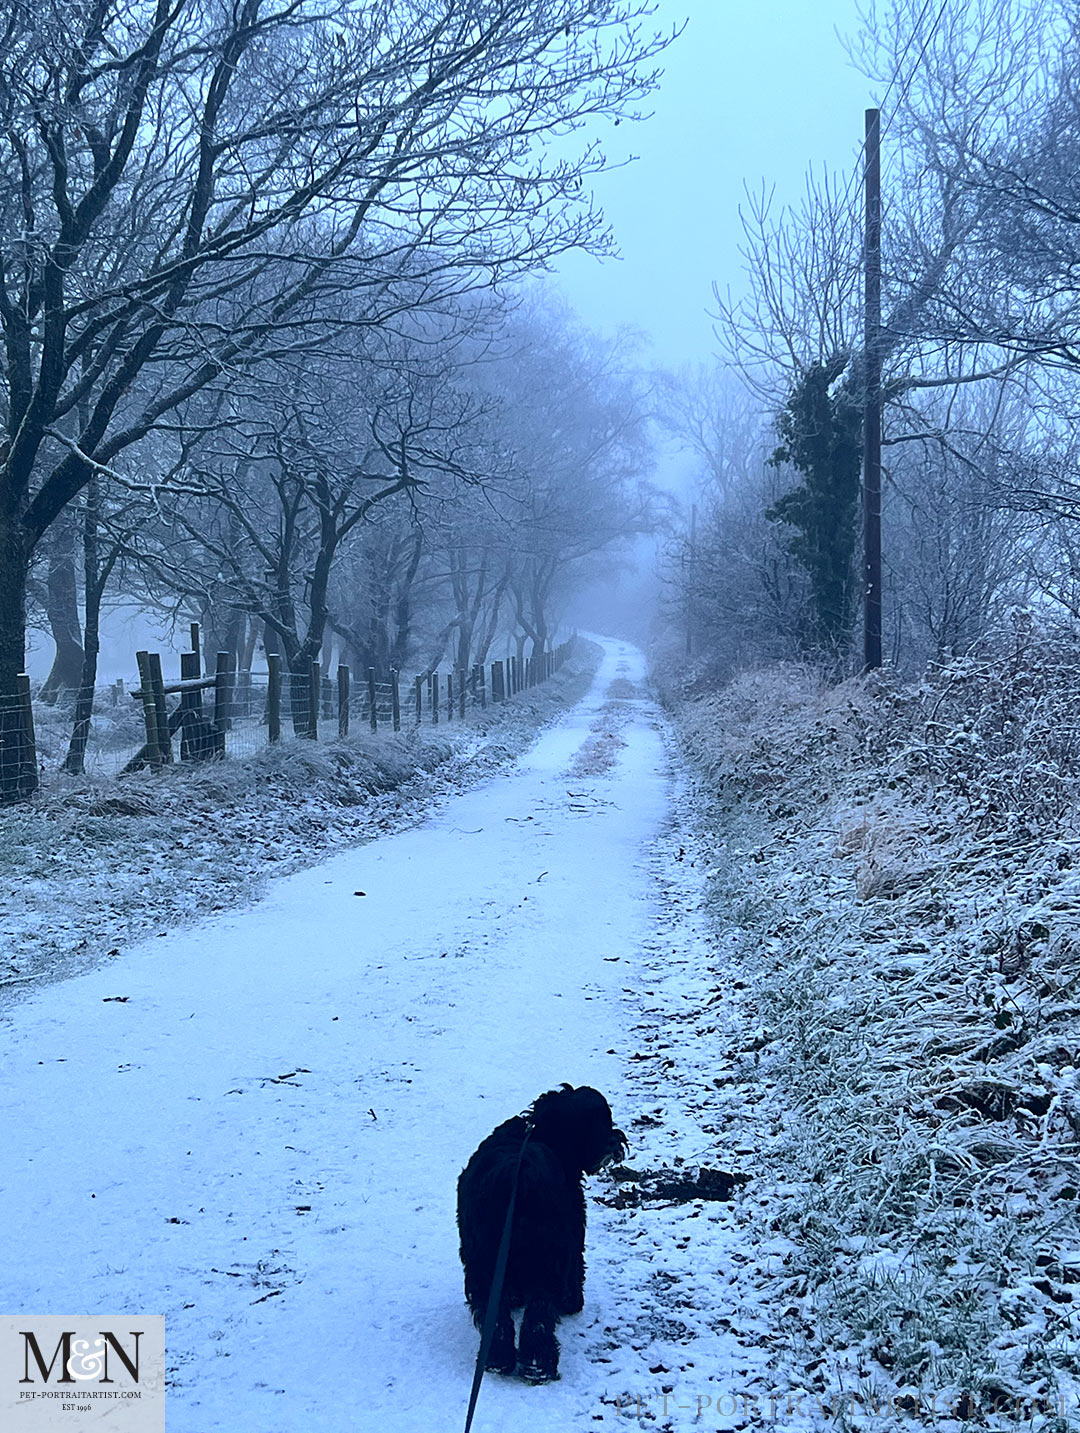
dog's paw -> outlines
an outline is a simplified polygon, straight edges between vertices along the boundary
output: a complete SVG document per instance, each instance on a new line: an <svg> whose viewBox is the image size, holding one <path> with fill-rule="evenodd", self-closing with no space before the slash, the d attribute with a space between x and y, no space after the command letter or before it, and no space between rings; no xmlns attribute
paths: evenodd
<svg viewBox="0 0 1080 1433"><path fill-rule="evenodd" d="M536 1385L558 1380L560 1376L557 1365L553 1366L543 1361L537 1360L519 1362L516 1375L524 1381Z"/></svg>
<svg viewBox="0 0 1080 1433"><path fill-rule="evenodd" d="M498 1329L487 1354L485 1365L486 1371L507 1375L514 1375L517 1367L517 1353L514 1340L512 1324L508 1330Z"/></svg>

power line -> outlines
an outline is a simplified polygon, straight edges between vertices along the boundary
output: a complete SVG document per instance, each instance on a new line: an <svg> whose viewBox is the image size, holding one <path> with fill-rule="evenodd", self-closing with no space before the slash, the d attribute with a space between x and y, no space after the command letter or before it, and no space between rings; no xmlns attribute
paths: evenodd
<svg viewBox="0 0 1080 1433"><path fill-rule="evenodd" d="M882 132L882 140L887 133L892 121L905 99L915 75L938 28L950 0L943 0L932 26L924 41L906 82L894 108L890 114ZM910 39L905 51L905 57L910 45ZM923 15L927 8L924 4Z"/></svg>
<svg viewBox="0 0 1080 1433"><path fill-rule="evenodd" d="M942 0L938 13L923 42L915 62L904 84L896 105L890 113L881 131L880 140L884 141L893 120L909 91L915 75L940 24L950 0ZM887 108L889 97L900 76L909 53L922 24L934 0L925 0L921 10L888 83L878 108L884 112ZM846 181L839 207L841 211L847 207L852 186L863 172L865 160L866 140L864 136L856 156L854 165Z"/></svg>

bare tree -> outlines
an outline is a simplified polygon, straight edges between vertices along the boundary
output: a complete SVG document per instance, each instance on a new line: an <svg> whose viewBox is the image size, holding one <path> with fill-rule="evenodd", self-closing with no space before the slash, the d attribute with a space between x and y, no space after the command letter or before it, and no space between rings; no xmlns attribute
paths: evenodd
<svg viewBox="0 0 1080 1433"><path fill-rule="evenodd" d="M380 680L386 680L392 668L401 671L412 649L417 600L417 584L426 550L426 531L413 504L389 503L373 511L340 555L329 594L328 626L349 654L349 660L361 669L374 668Z"/></svg>
<svg viewBox="0 0 1080 1433"><path fill-rule="evenodd" d="M953 646L980 623L975 608L982 601L989 616L1001 588L999 562L1017 561L1010 528L986 509L1007 475L1025 467L1002 415L1033 401L1032 363L1071 365L1078 309L1072 214L1074 136L1080 136L1073 57L1079 31L1075 8L1062 0L984 0L928 6L920 0L889 0L863 8L861 29L848 45L854 61L881 89L887 165L884 199L884 316L880 340L887 454L886 559L893 598L918 644ZM848 177L810 177L802 205L775 214L767 189L750 199L744 215L749 293L736 300L719 295L717 335L724 353L771 412L785 414L813 374L833 374L832 399L859 406L865 383L861 304L861 179L858 162Z"/></svg>
<svg viewBox="0 0 1080 1433"><path fill-rule="evenodd" d="M511 473L518 479L506 512L514 533L509 595L520 634L539 652L551 641L557 604L573 584L582 582L597 557L657 524L657 495L645 479L653 461L647 426L651 400L634 365L632 334L608 341L575 326L566 314L537 306L522 313L512 329L512 355L492 372L504 401L508 422L502 442L511 457Z"/></svg>
<svg viewBox="0 0 1080 1433"><path fill-rule="evenodd" d="M416 494L430 480L452 475L457 481L472 482L469 398L456 393L444 372L404 361L400 346L372 334L351 361L308 359L294 371L291 397L272 411L256 399L234 411L228 428L219 420L211 425L212 438L190 451L182 468L188 493L165 501L164 539L145 560L176 591L193 595L193 574L208 572L230 610L256 618L285 658L293 678L293 722L298 735L308 727L307 687L312 663L320 656L330 615L331 578L337 558L353 533L390 499ZM372 348L384 357L389 346L394 352L385 364L373 361Z"/></svg>
<svg viewBox="0 0 1080 1433"><path fill-rule="evenodd" d="M9 692L23 664L26 576L36 544L96 471L106 470L203 388L275 355L316 346L342 291L359 288L374 298L367 322L387 320L426 283L429 301L477 283L510 277L569 247L609 244L584 183L604 162L595 145L572 159L554 157L543 142L597 115L632 116L657 77L648 65L665 41L640 28L653 7L635 0L507 0L497 5L446 0L334 0L248 0L195 7L180 0L100 0L78 14L63 0L5 7L0 36L0 323L3 327L0 404L8 435L0 452L0 692ZM0 765L13 735L0 728Z"/></svg>
<svg viewBox="0 0 1080 1433"><path fill-rule="evenodd" d="M665 378L656 390L660 420L682 447L697 459L698 472L691 496L696 510L693 526L684 521L666 549L663 564L667 617L679 629L680 667L689 655L691 671L709 678L723 678L739 667L761 661L797 658L804 643L804 617L808 594L807 576L794 563L776 524L765 517L791 484L791 473L769 461L779 439L760 400L730 369L717 365Z"/></svg>

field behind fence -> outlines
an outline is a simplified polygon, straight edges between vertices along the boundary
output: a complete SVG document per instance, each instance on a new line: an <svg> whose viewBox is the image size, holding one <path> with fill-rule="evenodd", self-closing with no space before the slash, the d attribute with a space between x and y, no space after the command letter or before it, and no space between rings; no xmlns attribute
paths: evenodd
<svg viewBox="0 0 1080 1433"><path fill-rule="evenodd" d="M42 773L63 769L99 776L116 776L140 769L160 770L170 764L252 756L265 746L294 736L314 741L335 741L358 731L379 732L461 722L490 706L504 703L555 674L569 656L573 639L530 657L511 657L465 669L428 672L405 680L395 671L379 681L373 668L358 672L341 663L331 674L316 661L291 671L279 657L269 656L266 671L237 671L230 654L218 653L212 671L202 670L197 623L192 625L192 650L181 654L178 675L166 674L160 653L137 652L138 685L131 691L123 680L97 689L81 723L66 702L52 706L33 700L29 677L19 677L16 692L0 695L0 803L27 799L37 790ZM72 724L79 725L73 745Z"/></svg>

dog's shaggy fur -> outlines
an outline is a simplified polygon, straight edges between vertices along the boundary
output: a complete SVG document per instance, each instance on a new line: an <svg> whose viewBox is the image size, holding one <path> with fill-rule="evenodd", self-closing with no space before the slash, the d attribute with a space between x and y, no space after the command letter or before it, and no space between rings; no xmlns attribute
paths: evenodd
<svg viewBox="0 0 1080 1433"><path fill-rule="evenodd" d="M458 1181L458 1224L465 1277L465 1296L478 1329L482 1327L518 1159L527 1130L532 1130L521 1157L508 1263L487 1368L505 1374L516 1373L532 1383L557 1379L559 1349L554 1330L559 1317L583 1309L586 1211L582 1178L625 1156L626 1136L613 1126L611 1110L604 1096L591 1087L563 1086L540 1096L525 1114L504 1122L479 1145ZM512 1311L524 1308L517 1350Z"/></svg>

